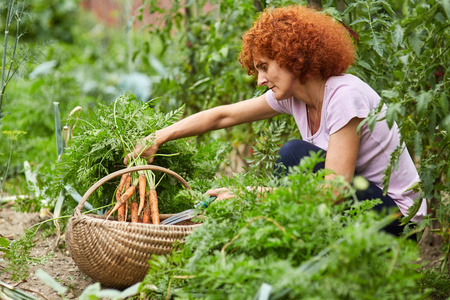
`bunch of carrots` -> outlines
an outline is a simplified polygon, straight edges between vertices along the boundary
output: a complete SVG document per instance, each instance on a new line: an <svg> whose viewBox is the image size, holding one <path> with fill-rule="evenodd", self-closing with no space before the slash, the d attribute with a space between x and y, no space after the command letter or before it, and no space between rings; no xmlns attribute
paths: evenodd
<svg viewBox="0 0 450 300"><path fill-rule="evenodd" d="M158 202L156 189L155 176L153 172L149 170L144 171L139 171L137 173L127 173L122 175L120 182L115 195L116 202L113 208L108 211L107 218L117 211L117 220L125 222L128 218L128 210L130 213L132 223L144 223L158 225L160 224L160 220L158 208ZM139 204L137 201L138 195L139 197ZM137 189L139 195L136 193Z"/></svg>

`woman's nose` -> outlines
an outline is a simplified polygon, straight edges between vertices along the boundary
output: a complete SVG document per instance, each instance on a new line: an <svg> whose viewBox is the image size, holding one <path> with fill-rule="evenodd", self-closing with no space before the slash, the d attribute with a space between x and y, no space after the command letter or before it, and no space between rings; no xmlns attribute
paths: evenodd
<svg viewBox="0 0 450 300"><path fill-rule="evenodd" d="M258 86L263 86L267 84L267 80L265 76L261 73L258 73L258 82L257 80Z"/></svg>

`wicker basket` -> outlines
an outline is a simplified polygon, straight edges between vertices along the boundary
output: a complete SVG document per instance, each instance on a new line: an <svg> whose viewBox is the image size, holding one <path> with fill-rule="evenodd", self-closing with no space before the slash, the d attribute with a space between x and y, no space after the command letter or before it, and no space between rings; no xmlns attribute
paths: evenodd
<svg viewBox="0 0 450 300"><path fill-rule="evenodd" d="M84 204L89 196L100 186L111 179L127 173L143 170L151 170L164 172L174 177L186 188L191 189L186 181L177 173L161 167L150 165L132 167L111 173L97 182L85 193L70 219L66 231L66 245L74 261L79 269L104 286L121 289L143 280L149 269L149 261L152 255L163 255L171 253L173 244L176 241L183 243L185 237L202 224L195 224L189 221L174 225L158 225L115 221L110 219L106 220L104 216L84 214L81 213ZM161 220L172 215L160 215Z"/></svg>

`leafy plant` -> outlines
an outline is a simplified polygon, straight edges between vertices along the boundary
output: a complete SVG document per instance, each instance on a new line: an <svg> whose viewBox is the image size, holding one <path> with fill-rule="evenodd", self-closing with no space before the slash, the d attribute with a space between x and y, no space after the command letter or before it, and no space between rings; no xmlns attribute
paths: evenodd
<svg viewBox="0 0 450 300"><path fill-rule="evenodd" d="M0 25L0 27L4 32L2 55L1 77L0 94L0 124L3 117L4 116L2 108L6 100L6 90L8 85L15 76L19 74L20 68L27 62L34 60L35 56L35 49L29 45L25 44L19 43L23 37L25 30L20 26L29 19L29 15L26 10L27 1L23 0L5 0L0 7L0 12L5 22ZM12 38L10 32L13 33Z"/></svg>
<svg viewBox="0 0 450 300"><path fill-rule="evenodd" d="M392 216L381 216L369 210L377 201L353 202L353 191L349 190L348 201L340 205L332 205L334 197L331 188L323 188L323 174L313 174L311 171L319 157L303 160L301 165L287 178L272 183L278 186L275 192L259 194L247 191L244 185L249 183L260 184L268 179L241 173L233 178L222 179L236 192L236 197L225 201L216 202L208 208L203 225L187 237L186 243L169 257L155 257L150 262L150 271L143 283L143 288L149 297L164 298L168 297L214 299L218 298L237 299L251 299L263 291L273 299L289 299L308 298L333 299L340 298L363 299L373 297L385 299L425 299L426 295L413 290L421 276L410 262L417 259L418 251L417 246L409 240L396 238L379 230L391 221ZM341 187L343 182L338 180L333 183L334 187Z"/></svg>
<svg viewBox="0 0 450 300"><path fill-rule="evenodd" d="M20 136L26 134L26 132L20 131L6 131L6 130L1 132L2 137L4 134L5 138L3 140L9 139L9 143L3 143L8 145L8 158L5 160L1 160L2 162L0 166L0 199L3 198L3 190L6 182L6 178L9 170L11 159L11 158L13 151L13 144L15 144ZM0 153L1 157L5 154Z"/></svg>
<svg viewBox="0 0 450 300"><path fill-rule="evenodd" d="M0 251L4 253L3 257L5 262L3 272L11 273L11 279L15 281L19 281L28 277L28 273L29 265L33 263L42 263L49 259L51 254L43 257L35 258L30 255L30 251L35 244L34 241L36 234L40 227L39 225L38 227L26 229L21 238L13 241L8 241L7 239L0 237Z"/></svg>
<svg viewBox="0 0 450 300"><path fill-rule="evenodd" d="M109 299L118 300L123 299L127 299L128 297L135 296L138 292L139 283L129 287L122 291L111 289L102 289L99 283L95 283L88 286L77 299L84 300ZM62 299L66 299L65 294L68 289L59 283L47 273L41 269L36 270L36 276L42 281L49 286L60 295Z"/></svg>
<svg viewBox="0 0 450 300"><path fill-rule="evenodd" d="M134 95L127 93L118 98L110 105L99 104L97 109L90 110L87 114L83 113L80 117L72 139L69 143L58 167L59 171L57 176L62 176L62 180L54 179L60 184L55 184L55 192L64 184L68 183L81 192L86 190L101 178L114 171L124 168L123 159L134 147L137 140L173 123L179 119L183 111L183 107L168 113L163 113L152 108L152 102L146 103L136 100ZM225 153L226 149L220 141L216 141L195 146L193 139L184 139L165 143L159 150L158 154L153 163L157 165L171 169L187 180L213 177L220 162ZM182 187L175 179L166 177L160 184L158 190L160 197L161 212L173 212L190 208L191 203L175 203L175 196ZM113 197L117 182L102 184L97 193L88 200L95 207L103 206L112 202ZM162 174L156 174L156 183Z"/></svg>
<svg viewBox="0 0 450 300"><path fill-rule="evenodd" d="M0 297L4 298L5 299L12 299L31 300L37 300L39 299L13 286L7 284L0 281Z"/></svg>
<svg viewBox="0 0 450 300"><path fill-rule="evenodd" d="M450 7L446 1L391 2L370 0L372 1L350 1L340 16L345 23L349 24L359 37L357 64L350 70L367 81L382 97L382 103L388 105L385 118L389 125L398 124L402 139L417 163L421 182L418 188L420 195L416 207L423 198L427 199L431 213L428 219L435 222L426 221L433 225L433 231L442 236L444 241L442 269L448 268L450 235L449 224L450 208L448 198L450 169L447 162L450 156L450 142L448 134L449 129L448 122L450 116L448 86L450 81L447 69L449 65L448 44L450 36ZM401 152L399 147L393 155L385 174L384 183L387 188L392 168L397 168L398 157ZM368 118L369 126L374 126L379 116L377 112Z"/></svg>
<svg viewBox="0 0 450 300"><path fill-rule="evenodd" d="M425 288L429 290L430 298L431 299L439 300L448 299L450 292L450 275L447 273L443 273L438 270L428 269L420 271L424 274L420 282L419 288Z"/></svg>

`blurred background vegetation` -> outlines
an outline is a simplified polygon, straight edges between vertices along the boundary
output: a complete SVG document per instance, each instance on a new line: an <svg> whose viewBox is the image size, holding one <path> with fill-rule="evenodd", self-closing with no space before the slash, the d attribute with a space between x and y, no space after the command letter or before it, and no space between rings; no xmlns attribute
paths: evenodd
<svg viewBox="0 0 450 300"><path fill-rule="evenodd" d="M257 88L255 80L245 74L237 60L243 32L250 27L258 12L269 6L279 6L295 3L307 5L307 1L263 1L223 0L172 1L162 2L154 0L135 1L127 0L92 1L70 0L36 0L22 1L2 0L0 30L5 33L9 3L14 2L18 10L5 39L8 43L7 49L1 47L2 69L12 67L14 77L9 81L1 100L0 187L1 195L30 195L24 176L23 162L27 161L44 176L54 168L57 161L53 102L58 102L63 120L74 107L95 108L98 103L110 103L125 91L130 91L144 102L161 96L156 108L166 113L186 104L185 115L216 106L235 102L251 97L262 90ZM447 0L336 1L321 1L324 10L351 28L357 45L357 62L349 71L367 81L383 98L388 107L387 122L397 121L405 142L416 161L422 180L419 188L430 204L430 217L423 223L444 238L444 251L447 261L450 253L449 154L449 138L450 120L449 93L450 5ZM262 124L246 125L219 131L199 139L223 139L233 146L232 154L239 163L231 166L232 171L243 171L235 166L246 165L256 138L270 122ZM286 122L281 141L299 137L293 121L285 116L277 118ZM15 49L16 29L21 36ZM372 123L377 119L375 115L367 120ZM16 57L11 65L12 52Z"/></svg>

